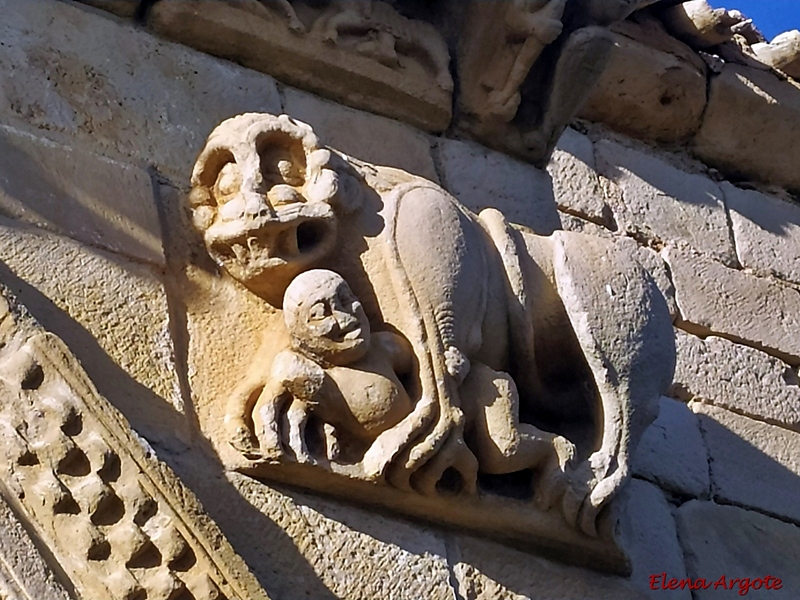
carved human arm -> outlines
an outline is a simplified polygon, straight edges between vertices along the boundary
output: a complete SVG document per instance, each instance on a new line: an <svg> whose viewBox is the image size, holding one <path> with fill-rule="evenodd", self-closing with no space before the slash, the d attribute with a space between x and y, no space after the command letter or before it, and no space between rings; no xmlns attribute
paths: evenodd
<svg viewBox="0 0 800 600"><path fill-rule="evenodd" d="M270 373L270 377L257 400L255 409L261 421L261 426L256 433L258 438L261 455L268 460L277 460L284 455L282 426L284 413L290 430L286 436L289 448L293 451L298 462L313 462L305 445L305 429L308 413L321 387L325 375L321 367L315 363L291 350L284 350L275 357Z"/></svg>
<svg viewBox="0 0 800 600"><path fill-rule="evenodd" d="M237 386L227 401L224 419L224 427L229 443L239 452L250 458L255 458L259 456L255 437L251 426L253 409L266 384L266 378L263 372L251 369L251 373Z"/></svg>

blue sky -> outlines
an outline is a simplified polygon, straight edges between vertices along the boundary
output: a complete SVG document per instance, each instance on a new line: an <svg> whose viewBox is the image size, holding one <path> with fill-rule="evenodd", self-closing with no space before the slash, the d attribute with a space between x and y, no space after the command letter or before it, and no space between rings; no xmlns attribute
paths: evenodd
<svg viewBox="0 0 800 600"><path fill-rule="evenodd" d="M800 29L800 0L710 0L710 4L716 8L723 7L729 9L737 9L752 19L769 41L776 35L782 32L793 29Z"/></svg>

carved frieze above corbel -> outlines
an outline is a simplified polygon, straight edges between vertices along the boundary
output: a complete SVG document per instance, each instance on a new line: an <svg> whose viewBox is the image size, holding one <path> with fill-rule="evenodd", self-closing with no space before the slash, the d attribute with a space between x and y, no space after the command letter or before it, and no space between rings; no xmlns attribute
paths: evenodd
<svg viewBox="0 0 800 600"><path fill-rule="evenodd" d="M514 154L539 166L544 166L564 128L574 117L603 71L613 41L604 27L657 0L515 0L507 2L466 2L463 28L458 37L458 66L460 126L488 145Z"/></svg>
<svg viewBox="0 0 800 600"><path fill-rule="evenodd" d="M79 597L114 600L157 599L234 600L269 599L265 592L192 494L104 398L100 397L78 362L59 338L42 330L4 288L0 291L0 492L44 546Z"/></svg>
<svg viewBox="0 0 800 600"><path fill-rule="evenodd" d="M281 0L169 0L154 3L148 12L147 22L159 35L274 76L282 81L355 107L392 117L431 131L442 131L450 124L453 87L449 51L440 33L429 23L401 15L390 3L382 0L332 0L325 3Z"/></svg>
<svg viewBox="0 0 800 600"><path fill-rule="evenodd" d="M189 298L195 390L200 425L229 469L386 507L431 521L469 528L601 568L624 572L625 558L615 546L604 510L628 477L630 453L653 415L654 404L671 380L675 353L671 322L664 298L627 249L602 239L562 232L546 238L508 224L501 213L491 208L475 215L435 184L403 172L353 161L320 143L310 127L285 115L245 114L224 122L212 133L194 168L190 198L194 225L220 272L217 277L187 278L186 288L208 290ZM261 351L242 353L237 345L257 326L263 336ZM261 320L238 324L247 302L259 307ZM218 292L227 287L242 298L226 308ZM199 296L216 305L190 306Z"/></svg>

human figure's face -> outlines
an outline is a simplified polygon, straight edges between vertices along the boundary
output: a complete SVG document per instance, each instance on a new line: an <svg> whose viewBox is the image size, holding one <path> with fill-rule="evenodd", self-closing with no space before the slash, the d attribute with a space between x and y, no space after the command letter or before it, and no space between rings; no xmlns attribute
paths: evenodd
<svg viewBox="0 0 800 600"><path fill-rule="evenodd" d="M292 336L307 350L333 364L344 365L359 359L366 353L370 335L370 326L361 304L344 281L331 279L319 283L298 306Z"/></svg>

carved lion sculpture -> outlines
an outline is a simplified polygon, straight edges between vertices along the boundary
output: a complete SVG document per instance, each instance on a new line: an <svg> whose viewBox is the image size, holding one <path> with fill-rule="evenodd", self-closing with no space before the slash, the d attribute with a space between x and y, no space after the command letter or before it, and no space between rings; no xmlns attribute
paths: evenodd
<svg viewBox="0 0 800 600"><path fill-rule="evenodd" d="M458 488L469 494L487 473L496 473L480 440L491 440L504 465L512 465L525 444L500 432L514 429L494 425L519 418L521 431L538 432L558 451L544 452L536 471L536 498L542 508L558 502L567 522L593 535L597 514L628 477L630 452L654 416L657 399L672 379L675 352L671 322L665 301L649 276L623 248L602 239L561 231L546 238L506 223L501 213L490 208L475 216L439 186L397 170L360 163L321 146L311 128L284 115L246 114L225 121L212 132L193 172L191 200L195 226L202 234L210 256L231 276L268 303L280 309L286 290L298 274L321 267L339 274L359 300L373 332L394 332L409 343L414 362L406 388L414 408L401 420L376 436L359 463L364 477L425 494L437 494L443 481L459 480ZM261 460L250 413L270 379L270 368L254 363L251 374L230 399L226 418L232 442L254 461ZM490 396L504 397L507 409L491 411ZM515 468L535 467L522 461Z"/></svg>

